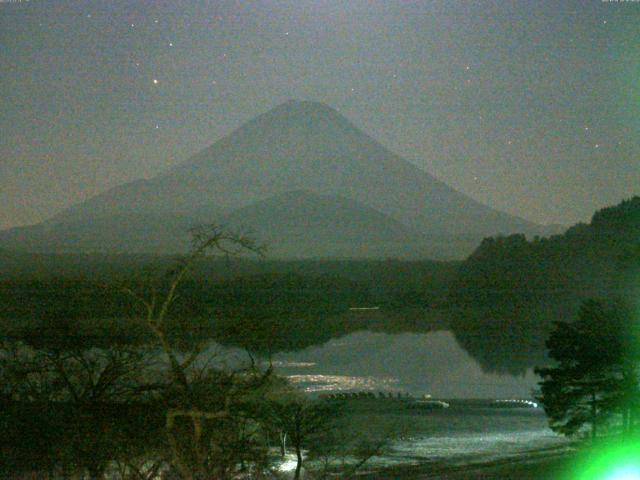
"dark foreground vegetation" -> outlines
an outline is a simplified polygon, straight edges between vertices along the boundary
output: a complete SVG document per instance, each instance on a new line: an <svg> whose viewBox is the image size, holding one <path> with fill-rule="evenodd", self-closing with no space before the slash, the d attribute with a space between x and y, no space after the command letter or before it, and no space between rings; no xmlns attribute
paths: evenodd
<svg viewBox="0 0 640 480"><path fill-rule="evenodd" d="M581 307L578 320L574 322L558 322L547 342L550 355L555 361L554 366L537 369L537 373L542 377L540 398L548 415L551 428L565 435L574 436L583 432L586 425L590 425L590 436L594 441L599 433L606 435L619 434L628 437L637 434L640 417L640 383L638 368L640 361L640 326L637 320L637 309L626 304L607 304L592 300L584 303Z"/></svg>
<svg viewBox="0 0 640 480"><path fill-rule="evenodd" d="M0 427L1 478L101 478L228 479L250 474L252 478L280 478L283 474L278 470L288 447L297 457L297 473L301 471L303 456L315 463L307 469L307 477L321 477L334 470L349 476L385 446L385 437L361 436L351 433L341 419L341 404L334 402L312 400L297 392L269 369L259 369L248 361L233 368L202 364L213 360L202 354L192 366L180 359L177 366L166 366L166 359L155 352L114 347L100 350L35 350L25 345L13 345L9 352L6 347L2 360L3 397L0 403ZM340 458L350 455L353 463L338 466L319 461L325 458Z"/></svg>

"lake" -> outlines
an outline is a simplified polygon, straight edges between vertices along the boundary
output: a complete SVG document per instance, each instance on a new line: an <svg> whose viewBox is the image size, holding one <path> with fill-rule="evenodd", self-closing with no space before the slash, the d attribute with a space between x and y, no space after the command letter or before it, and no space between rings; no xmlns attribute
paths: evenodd
<svg viewBox="0 0 640 480"><path fill-rule="evenodd" d="M445 410L419 411L400 408L383 411L354 408L350 420L354 428L372 436L388 434L392 439L384 457L372 459L373 466L416 465L428 463L455 465L501 459L545 449L567 446L566 440L549 430L543 408L496 408L491 404L494 399L532 398L538 379L531 370L520 376L501 375L484 372L473 358L459 346L453 334L449 332L387 334L362 331L331 340L324 345L312 347L298 352L277 354L274 361L277 371L312 394L355 391L394 392L408 393L415 397L430 395L435 399L445 399L451 406ZM361 400L350 400L355 405Z"/></svg>
<svg viewBox="0 0 640 480"><path fill-rule="evenodd" d="M311 347L294 353L282 353L275 356L275 364L279 372L290 377L292 381L303 386L308 392L335 391L381 390L406 392L418 396L428 394L436 398L531 398L538 380L537 376L530 370L521 376L501 375L484 372L473 358L460 347L452 333L445 331L418 333L389 334L361 331L331 340L323 345Z"/></svg>

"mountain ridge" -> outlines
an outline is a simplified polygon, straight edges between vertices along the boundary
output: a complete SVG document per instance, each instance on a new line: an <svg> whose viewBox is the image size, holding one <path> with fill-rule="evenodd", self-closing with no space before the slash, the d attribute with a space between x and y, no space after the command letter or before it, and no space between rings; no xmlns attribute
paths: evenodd
<svg viewBox="0 0 640 480"><path fill-rule="evenodd" d="M288 101L244 123L240 127L175 167L151 179L139 180L118 186L72 207L42 223L51 227L85 222L89 225L97 219L134 215L172 218L185 217L208 223L250 205L287 192L304 190L316 194L345 198L393 219L409 229L427 237L473 237L479 240L486 236L520 232L530 234L540 233L540 227L523 219L490 208L452 188L391 151L363 132L345 117L329 106L312 101Z"/></svg>

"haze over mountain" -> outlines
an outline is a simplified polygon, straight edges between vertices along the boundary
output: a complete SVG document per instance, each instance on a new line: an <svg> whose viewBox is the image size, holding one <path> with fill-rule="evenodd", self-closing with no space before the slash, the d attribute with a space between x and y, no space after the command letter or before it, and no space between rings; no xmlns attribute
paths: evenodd
<svg viewBox="0 0 640 480"><path fill-rule="evenodd" d="M70 208L39 225L0 232L0 244L7 248L34 251L128 251L167 252L183 250L187 242L187 228L198 223L220 222L235 226L243 225L255 231L259 239L269 241L279 256L464 256L484 236L520 232L530 234L540 232L540 228L522 219L492 209L458 192L387 149L361 131L335 110L321 103L290 100L255 118L180 165L159 176L122 185Z"/></svg>

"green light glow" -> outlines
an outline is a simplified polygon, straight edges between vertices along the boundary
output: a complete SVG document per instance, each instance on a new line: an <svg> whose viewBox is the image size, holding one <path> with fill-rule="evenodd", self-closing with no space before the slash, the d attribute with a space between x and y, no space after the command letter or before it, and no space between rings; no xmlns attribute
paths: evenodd
<svg viewBox="0 0 640 480"><path fill-rule="evenodd" d="M620 440L616 442L602 443L589 449L582 455L577 460L563 480L640 480L640 441L624 441Z"/></svg>

